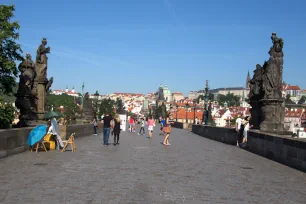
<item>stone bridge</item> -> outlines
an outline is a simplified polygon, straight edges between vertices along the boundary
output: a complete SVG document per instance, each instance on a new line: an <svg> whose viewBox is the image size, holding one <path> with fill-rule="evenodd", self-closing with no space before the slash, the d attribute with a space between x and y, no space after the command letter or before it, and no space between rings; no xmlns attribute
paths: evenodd
<svg viewBox="0 0 306 204"><path fill-rule="evenodd" d="M299 171L235 147L204 138L185 130L174 129L171 138L171 146L164 146L160 143L163 139L156 130L151 140L143 136L126 132L122 133L119 146L112 146L105 147L101 145L103 135L83 137L76 140L77 153L67 152L63 153L55 151L35 153L27 152L11 156L0 160L0 203L11 204L46 203L96 204L100 203L107 204L115 203L130 204L156 204L160 203L171 204L179 203L192 204L219 203L234 204L259 203L277 203L306 203L306 174Z"/></svg>

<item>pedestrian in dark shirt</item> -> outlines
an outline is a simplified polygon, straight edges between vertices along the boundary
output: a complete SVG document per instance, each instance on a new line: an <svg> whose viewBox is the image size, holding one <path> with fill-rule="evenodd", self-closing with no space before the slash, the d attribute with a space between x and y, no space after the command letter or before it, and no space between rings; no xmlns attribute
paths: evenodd
<svg viewBox="0 0 306 204"><path fill-rule="evenodd" d="M121 128L121 121L119 115L116 115L114 119L114 129L113 127L114 135L114 146L118 145L119 143L119 139Z"/></svg>
<svg viewBox="0 0 306 204"><path fill-rule="evenodd" d="M111 115L107 114L103 117L102 121L103 125L103 136L104 136L103 138L104 146L108 146L109 137L110 133L111 123L113 119Z"/></svg>

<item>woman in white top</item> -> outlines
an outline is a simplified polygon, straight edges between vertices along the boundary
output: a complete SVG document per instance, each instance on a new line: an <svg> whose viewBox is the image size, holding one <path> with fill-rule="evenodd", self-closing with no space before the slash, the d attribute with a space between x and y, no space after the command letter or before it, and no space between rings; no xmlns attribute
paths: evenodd
<svg viewBox="0 0 306 204"><path fill-rule="evenodd" d="M245 144L246 144L247 140L247 134L249 130L252 126L249 124L250 118L250 116L246 116L242 123L244 126L243 136L243 140L242 143Z"/></svg>
<svg viewBox="0 0 306 204"><path fill-rule="evenodd" d="M52 118L51 120L51 124L48 131L49 134L56 135L57 139L57 147L59 147L59 146L63 148L64 146L59 133L58 128L57 122L55 118Z"/></svg>

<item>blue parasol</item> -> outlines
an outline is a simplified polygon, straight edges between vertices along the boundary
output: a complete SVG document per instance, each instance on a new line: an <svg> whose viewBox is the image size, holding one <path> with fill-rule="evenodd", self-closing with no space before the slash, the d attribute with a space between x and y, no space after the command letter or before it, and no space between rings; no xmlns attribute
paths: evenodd
<svg viewBox="0 0 306 204"><path fill-rule="evenodd" d="M27 143L28 143L29 146L32 146L38 142L42 140L42 138L46 135L47 127L46 125L39 125L37 126L30 132Z"/></svg>

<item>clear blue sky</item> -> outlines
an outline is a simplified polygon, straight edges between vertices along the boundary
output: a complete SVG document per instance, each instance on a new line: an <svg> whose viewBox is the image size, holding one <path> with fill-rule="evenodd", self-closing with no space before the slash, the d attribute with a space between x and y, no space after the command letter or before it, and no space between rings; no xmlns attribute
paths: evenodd
<svg viewBox="0 0 306 204"><path fill-rule="evenodd" d="M16 18L20 24L20 39L24 52L31 52L34 59L36 50L41 41L42 37L47 37L52 52L49 56L48 75L56 77L52 89L65 89L66 85L71 89L73 85L80 92L83 80L86 91L93 92L97 90L101 93L106 94L114 92L135 92L146 93L158 90L159 84L167 84L171 91L180 91L186 94L191 90L203 89L207 78L212 88L244 85L248 69L252 73L257 63L262 64L269 58L268 51L271 45L270 37L272 32L277 32L278 36L284 38L284 79L287 83L300 85L302 89L306 87L305 73L306 63L306 23L306 0L258 0L254 1L246 0L113 0L54 0L50 1L34 0L4 0L4 4L16 4Z"/></svg>

